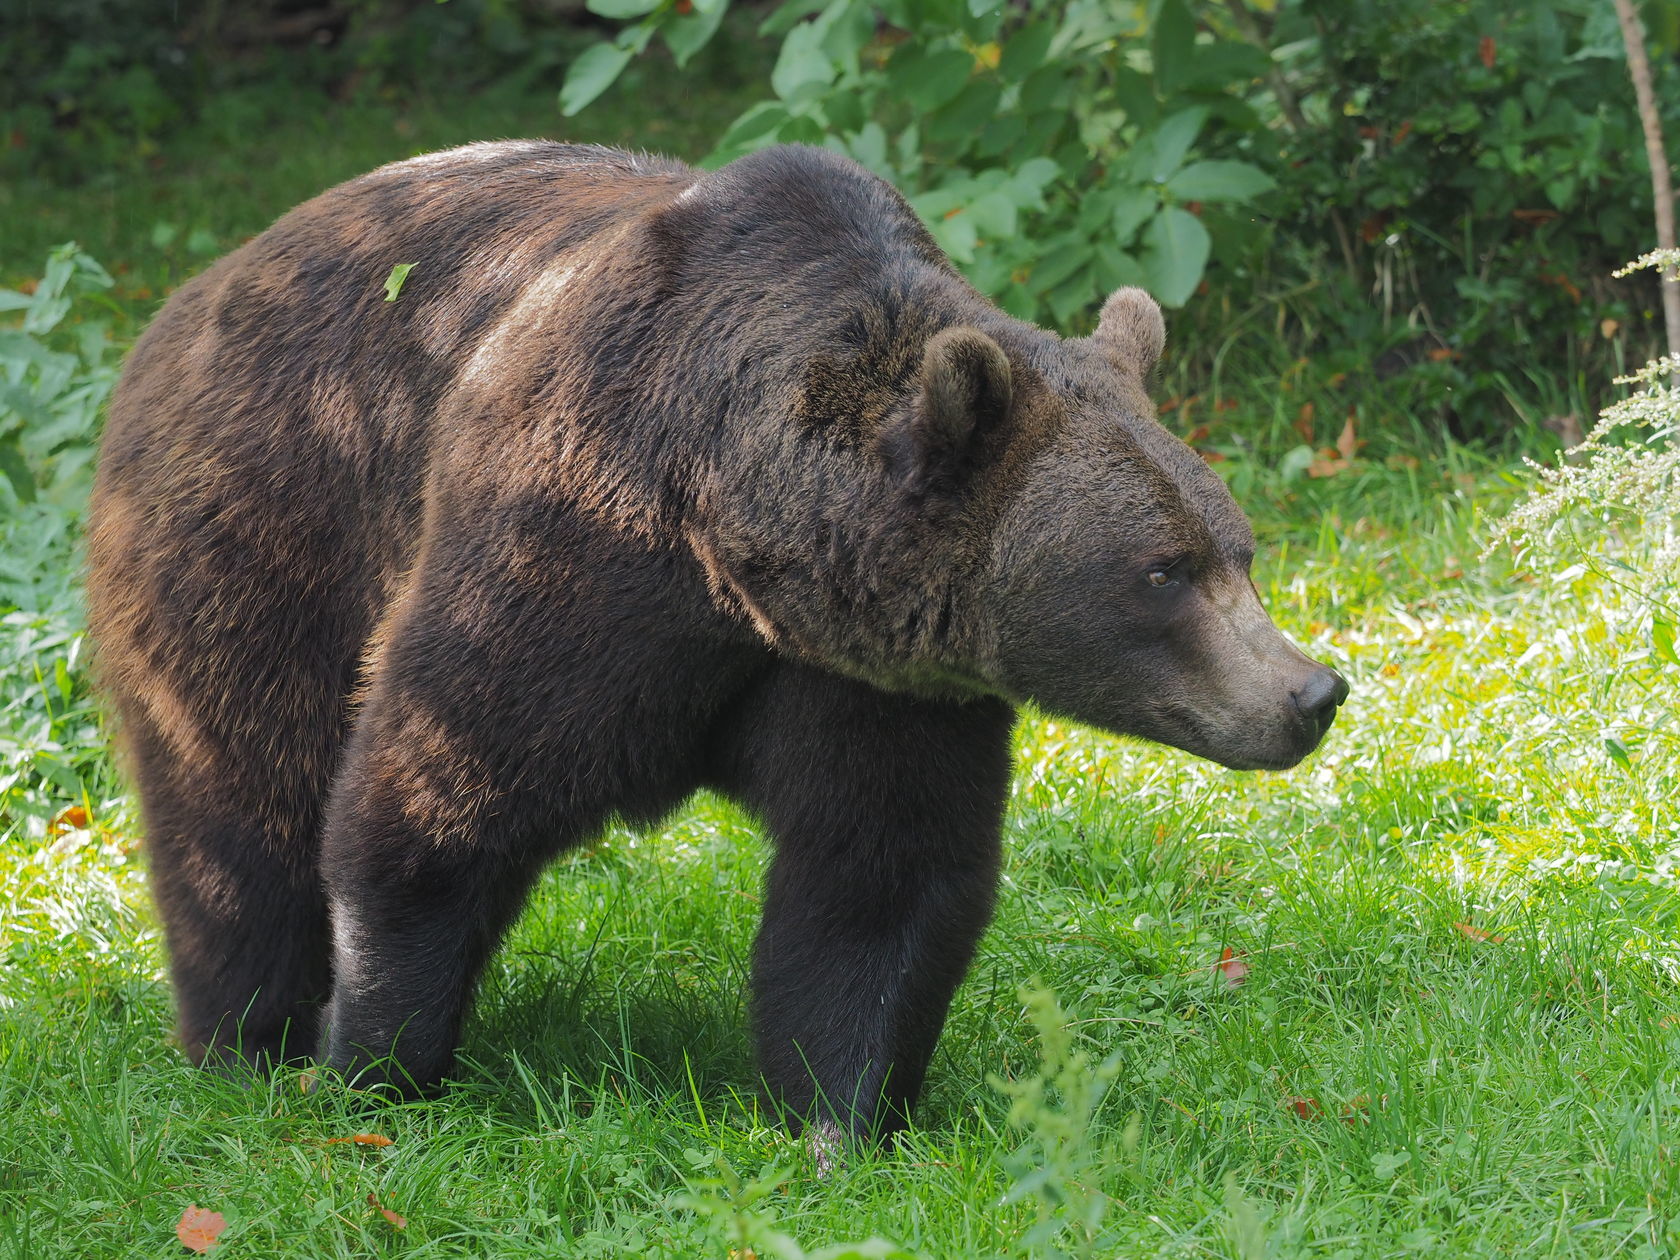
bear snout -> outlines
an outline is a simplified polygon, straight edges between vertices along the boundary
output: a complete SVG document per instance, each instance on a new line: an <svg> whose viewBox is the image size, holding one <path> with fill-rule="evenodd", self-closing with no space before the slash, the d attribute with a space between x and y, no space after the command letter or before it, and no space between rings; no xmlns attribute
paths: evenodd
<svg viewBox="0 0 1680 1260"><path fill-rule="evenodd" d="M1345 701L1349 693L1349 686L1343 677L1333 669L1320 666L1290 695L1294 707L1314 736L1313 741L1314 747L1321 740L1333 724L1337 710Z"/></svg>

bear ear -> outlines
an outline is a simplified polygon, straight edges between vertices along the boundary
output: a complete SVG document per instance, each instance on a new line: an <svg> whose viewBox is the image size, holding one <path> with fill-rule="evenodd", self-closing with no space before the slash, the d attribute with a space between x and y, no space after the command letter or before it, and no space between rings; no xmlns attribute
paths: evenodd
<svg viewBox="0 0 1680 1260"><path fill-rule="evenodd" d="M1001 347L986 334L969 326L942 329L926 345L919 375L918 389L906 420L887 435L882 447L891 467L901 480L927 485L953 482L962 472L976 442L1007 419L1012 399L1011 366Z"/></svg>
<svg viewBox="0 0 1680 1260"><path fill-rule="evenodd" d="M1097 328L1090 338L1091 342L1118 366L1136 373L1140 379L1146 378L1153 369L1164 347L1165 327L1160 307L1145 290L1135 287L1123 287L1114 292L1102 306Z"/></svg>

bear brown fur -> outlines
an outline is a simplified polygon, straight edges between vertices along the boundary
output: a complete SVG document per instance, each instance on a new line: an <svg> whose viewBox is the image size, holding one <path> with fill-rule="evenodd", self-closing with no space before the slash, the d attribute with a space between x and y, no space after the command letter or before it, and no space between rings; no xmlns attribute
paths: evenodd
<svg viewBox="0 0 1680 1260"><path fill-rule="evenodd" d="M89 612L104 679L131 754L185 1043L196 1061L263 1061L313 1050L357 1080L425 1088L447 1074L475 979L545 863L616 817L651 823L702 785L730 794L760 817L775 846L753 965L753 1015L763 1077L792 1120L862 1132L903 1124L993 902L1015 706L1023 702L1241 766L1289 766L1320 741L1346 688L1271 627L1247 577L1253 537L1222 483L1154 421L1143 383L1162 347L1161 313L1139 290L1113 295L1092 338L1069 341L1001 314L955 273L896 191L820 149L770 148L713 172L597 148L533 142L477 145L390 165L317 196L177 292L134 349L111 407L90 521ZM382 289L396 263L414 264L395 302Z"/></svg>

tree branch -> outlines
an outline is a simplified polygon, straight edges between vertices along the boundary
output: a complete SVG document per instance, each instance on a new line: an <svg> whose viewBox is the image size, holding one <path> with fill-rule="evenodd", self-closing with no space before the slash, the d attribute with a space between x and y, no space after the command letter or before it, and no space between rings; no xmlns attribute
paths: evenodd
<svg viewBox="0 0 1680 1260"><path fill-rule="evenodd" d="M1676 245L1673 188L1645 46L1643 30L1632 0L1613 0L1623 36L1630 76L1633 82L1651 172L1658 248L1672 251ZM1661 272L1663 305L1669 355L1680 355L1680 288L1674 267L1664 267Z"/></svg>

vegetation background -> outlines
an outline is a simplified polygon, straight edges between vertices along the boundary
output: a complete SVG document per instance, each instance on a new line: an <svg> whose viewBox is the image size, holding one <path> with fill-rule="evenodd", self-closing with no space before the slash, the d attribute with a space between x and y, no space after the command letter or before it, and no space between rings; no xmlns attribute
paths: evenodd
<svg viewBox="0 0 1680 1260"><path fill-rule="evenodd" d="M796 0L777 6L733 0L0 0L0 768L0 1256L168 1254L189 1205L221 1215L220 1255L820 1256L1668 1256L1680 1248L1675 1154L1680 825L1675 819L1676 493L1670 361L1622 384L1661 345L1655 272L1611 273L1651 247L1652 189L1611 0L1072 0ZM284 1076L253 1087L194 1074L167 1044L168 999L131 801L107 753L81 635L76 547L101 412L125 349L171 288L324 186L418 151L503 135L550 135L661 150L708 164L780 140L832 145L897 183L975 283L1020 316L1078 333L1114 284L1144 283L1171 308L1161 419L1205 454L1254 514L1267 550L1256 576L1279 622L1354 680L1354 698L1325 751L1290 776L1242 776L1024 714L1004 903L947 1031L918 1131L823 1181L756 1108L740 1004L762 854L752 820L709 798L646 833L614 832L553 871L486 981L457 1088L441 1100L372 1112ZM1662 123L1680 130L1680 3L1642 5ZM1541 484L1521 457L1551 460L1621 398L1591 446Z"/></svg>

